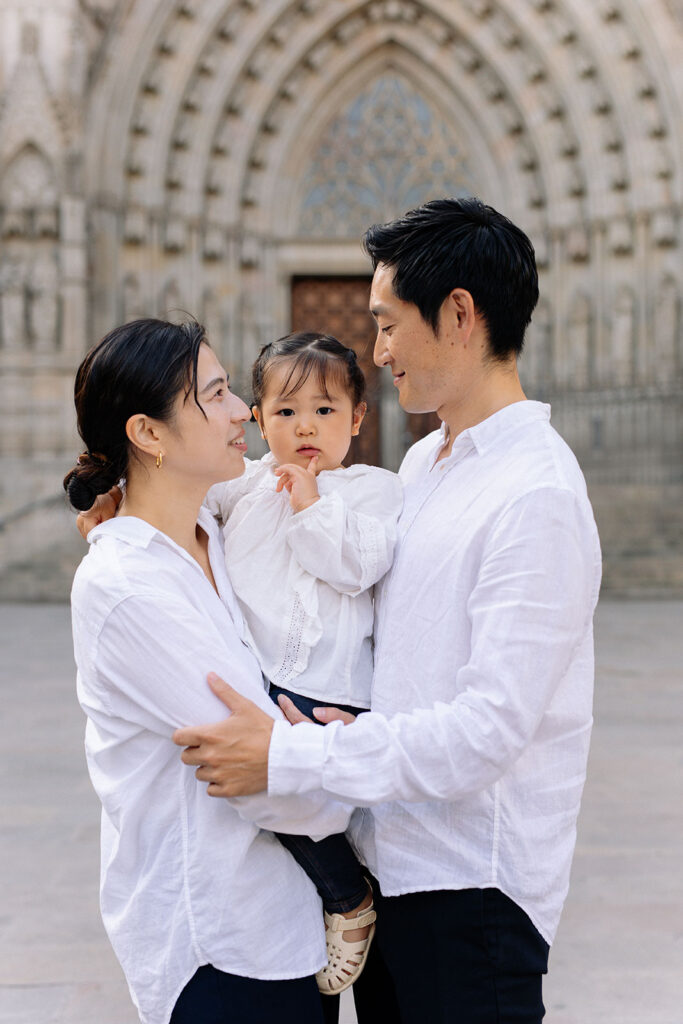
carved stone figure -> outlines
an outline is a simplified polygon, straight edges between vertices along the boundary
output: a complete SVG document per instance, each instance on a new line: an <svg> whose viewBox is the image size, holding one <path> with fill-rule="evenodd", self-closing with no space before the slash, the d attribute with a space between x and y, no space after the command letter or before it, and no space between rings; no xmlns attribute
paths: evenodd
<svg viewBox="0 0 683 1024"><path fill-rule="evenodd" d="M57 344L58 316L59 303L58 294L58 273L53 254L45 254L38 257L30 267L28 282L28 316L29 336L35 349L43 352L53 350Z"/></svg>
<svg viewBox="0 0 683 1024"><path fill-rule="evenodd" d="M630 384L633 380L634 362L635 295L629 286L621 286L617 292L613 307L611 341L611 367L613 383L618 386Z"/></svg>

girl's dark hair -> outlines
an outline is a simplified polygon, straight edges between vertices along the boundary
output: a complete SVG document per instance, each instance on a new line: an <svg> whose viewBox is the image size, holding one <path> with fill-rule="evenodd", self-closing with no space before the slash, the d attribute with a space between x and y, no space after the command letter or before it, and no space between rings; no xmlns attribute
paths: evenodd
<svg viewBox="0 0 683 1024"><path fill-rule="evenodd" d="M187 400L191 392L201 410L197 392L197 363L201 344L206 341L204 328L194 320L178 325L155 319L140 319L114 329L89 351L78 369L75 382L75 399L78 431L87 448L63 481L72 507L81 510L89 509L98 495L107 491L127 473L131 448L126 433L126 423L133 414L140 413L164 422L170 421L177 396L183 390Z"/></svg>
<svg viewBox="0 0 683 1024"><path fill-rule="evenodd" d="M260 408L267 388L271 369L275 363L286 360L291 361L291 367L284 383L282 397L289 397L300 389L312 372L316 372L322 394L329 398L329 380L336 382L348 393L354 408L363 401L365 390L365 379L353 350L344 346L332 336L315 332L299 332L290 334L264 346L261 350L252 370L253 403Z"/></svg>
<svg viewBox="0 0 683 1024"><path fill-rule="evenodd" d="M527 235L507 218L475 197L454 199L447 198L430 201L393 222L373 225L364 235L363 244L375 268L381 263L394 268L393 291L400 300L416 305L423 319L438 335L440 310L445 299L456 287L469 291L476 307L486 324L491 358L502 361L522 350L524 334L538 299L538 279L533 246Z"/></svg>

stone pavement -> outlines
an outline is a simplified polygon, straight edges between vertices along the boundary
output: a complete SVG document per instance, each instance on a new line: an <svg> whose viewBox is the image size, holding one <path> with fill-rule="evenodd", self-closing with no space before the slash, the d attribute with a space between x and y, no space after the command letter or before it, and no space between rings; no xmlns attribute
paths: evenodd
<svg viewBox="0 0 683 1024"><path fill-rule="evenodd" d="M683 602L602 602L597 617L598 671L594 738L570 894L552 956L545 997L548 1024L683 1024L683 797ZM136 1024L123 978L102 930L97 904L98 848L98 807L86 774L82 750L83 717L76 703L67 607L61 605L0 605L1 689L4 729L0 767L0 874L3 894L0 909L0 1024ZM345 1024L355 1021L348 999L341 1015Z"/></svg>

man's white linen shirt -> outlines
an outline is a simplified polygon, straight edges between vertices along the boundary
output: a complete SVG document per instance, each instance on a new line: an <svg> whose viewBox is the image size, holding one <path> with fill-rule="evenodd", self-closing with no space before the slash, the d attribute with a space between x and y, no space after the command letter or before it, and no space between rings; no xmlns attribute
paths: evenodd
<svg viewBox="0 0 683 1024"><path fill-rule="evenodd" d="M213 589L197 562L163 533L135 517L114 518L89 532L90 550L77 571L72 592L72 615L79 701L87 715L86 752L91 779L102 804L101 908L106 930L127 977L132 996L144 1024L167 1024L180 992L200 965L210 963L220 970L252 978L283 979L311 975L326 962L321 905L312 883L274 836L258 827L321 836L345 830L349 810L319 793L310 798L246 797L231 801L209 797L171 739L175 727L224 719L227 710L206 685L207 672L216 671L275 719L283 717L265 692L257 661L244 642L241 617L225 570L220 532L212 516L202 508L199 521L209 536L209 557L218 592Z"/></svg>
<svg viewBox="0 0 683 1024"><path fill-rule="evenodd" d="M316 478L320 500L294 514L287 491L277 492L276 459L269 453L258 461L247 461L243 476L211 488L206 505L224 524L225 558L228 572L264 675L272 684L318 700L369 708L372 676L373 586L391 566L397 535L397 523L403 500L399 476L377 467L361 465L320 472Z"/></svg>
<svg viewBox="0 0 683 1024"><path fill-rule="evenodd" d="M269 793L309 792L319 788L372 810L359 811L352 823L356 845L387 896L429 890L496 887L518 903L547 941L552 943L567 890L592 722L593 654L592 618L599 590L601 562L597 533L583 478L574 455L549 424L549 406L527 400L506 407L455 438L449 457L436 461L446 439L443 428L420 441L408 453L400 470L405 497L394 564L382 584L378 603L372 710L350 725L274 727L269 756Z"/></svg>

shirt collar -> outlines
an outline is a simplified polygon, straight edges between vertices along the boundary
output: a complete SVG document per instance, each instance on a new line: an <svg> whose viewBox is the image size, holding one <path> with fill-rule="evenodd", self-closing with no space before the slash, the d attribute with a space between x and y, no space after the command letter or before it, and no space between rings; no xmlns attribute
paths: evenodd
<svg viewBox="0 0 683 1024"><path fill-rule="evenodd" d="M463 431L455 438L450 456L447 461L457 452L460 456L467 450L475 449L480 456L497 444L501 438L519 427L538 420L548 421L550 417L550 405L530 400L523 400L506 406L479 423ZM442 423L438 451L446 442L446 424Z"/></svg>
<svg viewBox="0 0 683 1024"><path fill-rule="evenodd" d="M120 516L106 521L93 528L87 535L88 544L96 543L103 536L113 537L135 547L146 548L156 539L178 550L183 550L167 535L146 521L133 516ZM198 521L199 525L211 536L212 529L216 528L215 520L203 505L199 510Z"/></svg>

